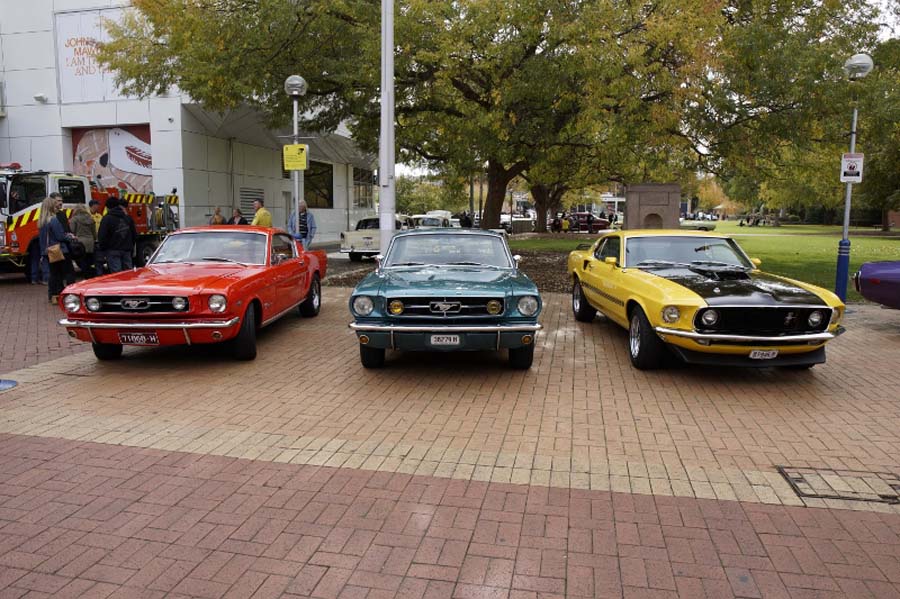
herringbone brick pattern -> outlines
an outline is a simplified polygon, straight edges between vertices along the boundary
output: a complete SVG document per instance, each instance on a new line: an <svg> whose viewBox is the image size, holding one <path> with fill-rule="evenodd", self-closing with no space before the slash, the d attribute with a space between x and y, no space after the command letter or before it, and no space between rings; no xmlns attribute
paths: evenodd
<svg viewBox="0 0 900 599"><path fill-rule="evenodd" d="M900 516L894 515L456 480L394 473L285 464L2 434L0 441L0 586L1 596L142 597L298 597L333 598L606 597L895 597L900 595Z"/></svg>

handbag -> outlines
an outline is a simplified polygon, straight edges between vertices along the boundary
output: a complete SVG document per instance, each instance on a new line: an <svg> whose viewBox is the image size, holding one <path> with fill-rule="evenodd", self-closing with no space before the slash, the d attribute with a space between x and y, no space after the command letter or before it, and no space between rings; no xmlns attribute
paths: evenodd
<svg viewBox="0 0 900 599"><path fill-rule="evenodd" d="M61 244L57 243L47 247L47 255L49 263L55 263L60 262L66 259L65 255L61 247Z"/></svg>

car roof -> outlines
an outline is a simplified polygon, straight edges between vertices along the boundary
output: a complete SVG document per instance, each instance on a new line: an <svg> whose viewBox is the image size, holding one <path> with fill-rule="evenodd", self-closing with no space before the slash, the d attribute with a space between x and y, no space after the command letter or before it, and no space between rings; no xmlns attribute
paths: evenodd
<svg viewBox="0 0 900 599"><path fill-rule="evenodd" d="M420 229L404 231L396 233L395 237L417 236L424 235L472 235L489 236L503 238L502 234L498 232L489 230L462 228L453 228L445 227L443 228Z"/></svg>
<svg viewBox="0 0 900 599"><path fill-rule="evenodd" d="M674 229L670 230L664 229L645 230L639 229L637 230L620 231L610 232L620 235L624 238L647 237L698 237L721 238L730 238L728 234L717 233L709 231L683 230Z"/></svg>
<svg viewBox="0 0 900 599"><path fill-rule="evenodd" d="M272 227L268 227L245 225L212 225L210 226L198 226L182 228L172 232L169 234L176 234L207 231L212 232L246 232L271 234L279 234L277 233L288 234L283 229Z"/></svg>

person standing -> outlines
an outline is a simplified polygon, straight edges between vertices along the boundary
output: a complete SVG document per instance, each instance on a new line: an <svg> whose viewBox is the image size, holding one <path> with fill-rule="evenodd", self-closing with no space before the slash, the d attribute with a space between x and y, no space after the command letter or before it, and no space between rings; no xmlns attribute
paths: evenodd
<svg viewBox="0 0 900 599"><path fill-rule="evenodd" d="M247 225L248 221L244 218L240 209L235 207L231 218L227 224L232 225Z"/></svg>
<svg viewBox="0 0 900 599"><path fill-rule="evenodd" d="M92 278L96 273L94 253L97 234L92 216L85 205L81 204L74 211L70 220L71 231L84 247L85 253L78 262L84 278Z"/></svg>
<svg viewBox="0 0 900 599"><path fill-rule="evenodd" d="M99 249L103 251L110 272L114 273L133 268L133 262L132 257L137 234L135 225L133 221L123 208L120 200L111 197L107 202L107 213L102 219L98 236Z"/></svg>
<svg viewBox="0 0 900 599"><path fill-rule="evenodd" d="M296 213L292 212L288 226L289 232L295 240L301 241L305 250L309 249L317 229L314 216L308 211L308 207L305 201L299 201L299 208L300 212L299 221L296 217Z"/></svg>
<svg viewBox="0 0 900 599"><path fill-rule="evenodd" d="M209 220L209 225L221 225L226 224L226 219L221 213L221 208L217 206L214 211L214 213Z"/></svg>
<svg viewBox="0 0 900 599"><path fill-rule="evenodd" d="M57 198L49 197L42 201L40 217L38 223L42 259L48 264L49 277L48 290L48 298L51 303L55 303L65 286L74 283L74 272L69 255L69 249L66 242L67 234L57 214L59 210Z"/></svg>
<svg viewBox="0 0 900 599"><path fill-rule="evenodd" d="M250 225L265 227L272 227L272 218L271 214L264 206L264 201L260 199L254 201L255 215Z"/></svg>

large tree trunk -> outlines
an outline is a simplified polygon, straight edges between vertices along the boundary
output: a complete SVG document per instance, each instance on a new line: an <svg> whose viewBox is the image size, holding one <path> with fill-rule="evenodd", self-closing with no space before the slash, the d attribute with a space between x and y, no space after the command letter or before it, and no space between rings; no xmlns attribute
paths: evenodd
<svg viewBox="0 0 900 599"><path fill-rule="evenodd" d="M550 193L548 188L541 184L531 185L530 190L534 201L536 213L536 221L535 232L544 233L547 231L547 212L549 209Z"/></svg>
<svg viewBox="0 0 900 599"><path fill-rule="evenodd" d="M517 163L507 168L493 159L489 159L487 168L488 190L481 225L481 229L493 229L500 228L500 216L506 195L507 185L512 179L523 171L525 167L525 163Z"/></svg>

